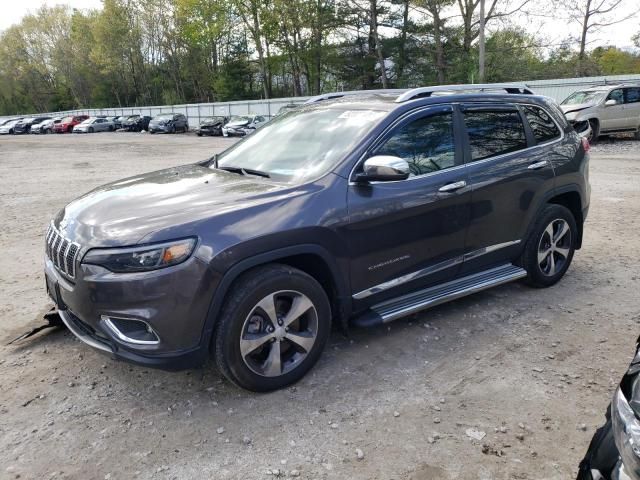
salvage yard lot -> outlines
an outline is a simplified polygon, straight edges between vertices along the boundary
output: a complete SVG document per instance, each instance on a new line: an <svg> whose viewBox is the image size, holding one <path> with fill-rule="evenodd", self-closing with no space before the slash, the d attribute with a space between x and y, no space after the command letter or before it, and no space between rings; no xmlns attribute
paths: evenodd
<svg viewBox="0 0 640 480"><path fill-rule="evenodd" d="M62 478L253 479L283 477L378 479L565 479L573 477L596 427L600 425L610 397L634 351L634 340L640 333L640 238L640 142L623 139L594 146L591 159L592 206L585 228L584 248L578 252L566 277L553 288L538 291L517 283L490 290L376 329L352 331L349 339L335 331L318 365L298 385L267 395L252 394L230 385L213 367L171 374L115 362L78 342L68 331L56 330L8 347L7 342L35 324L51 306L45 294L42 267L44 232L49 219L71 199L103 183L135 174L203 159L233 143L232 139L116 133L95 134L0 137L0 207L4 217L0 238L3 257L0 275L0 478ZM487 433L481 441L466 435L469 428Z"/></svg>

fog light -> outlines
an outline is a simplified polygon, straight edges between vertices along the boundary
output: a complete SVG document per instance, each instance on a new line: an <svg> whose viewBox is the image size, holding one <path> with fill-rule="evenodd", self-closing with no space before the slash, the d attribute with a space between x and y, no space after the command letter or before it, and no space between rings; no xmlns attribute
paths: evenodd
<svg viewBox="0 0 640 480"><path fill-rule="evenodd" d="M115 335L119 339L124 342L141 345L154 345L159 343L160 341L158 336L149 324L144 321L135 319L128 319L113 317L101 316L101 319L104 323Z"/></svg>

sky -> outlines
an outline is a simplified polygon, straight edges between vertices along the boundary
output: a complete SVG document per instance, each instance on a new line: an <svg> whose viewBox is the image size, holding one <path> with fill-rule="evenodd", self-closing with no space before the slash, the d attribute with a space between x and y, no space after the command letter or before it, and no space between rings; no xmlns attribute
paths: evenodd
<svg viewBox="0 0 640 480"><path fill-rule="evenodd" d="M23 16L34 11L44 4L51 6L58 4L66 4L73 8L101 8L101 0L0 0L0 31L20 21ZM580 27L576 24L567 24L566 20L557 17L550 11L548 16L521 18L516 19L514 23L522 25L530 32L534 32L547 39L551 45L556 45L567 38L570 33L578 32ZM618 24L604 28L600 31L590 34L590 48L603 44L613 44L621 48L631 48L633 44L631 37L640 31L640 14L636 16ZM638 0L623 0L620 11L638 10ZM538 1L534 0L528 4L534 6Z"/></svg>

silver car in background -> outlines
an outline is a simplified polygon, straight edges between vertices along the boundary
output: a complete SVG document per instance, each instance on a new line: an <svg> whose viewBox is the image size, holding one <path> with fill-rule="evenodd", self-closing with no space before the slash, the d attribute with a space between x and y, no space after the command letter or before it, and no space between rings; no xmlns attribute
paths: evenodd
<svg viewBox="0 0 640 480"><path fill-rule="evenodd" d="M577 132L591 141L595 141L600 136L616 133L633 132L636 139L640 139L640 85L612 85L598 86L575 92L565 99L560 105L567 119L574 127Z"/></svg>
<svg viewBox="0 0 640 480"><path fill-rule="evenodd" d="M105 131L114 131L115 129L113 122L110 119L101 117L91 117L78 124L73 127L73 133L91 133Z"/></svg>

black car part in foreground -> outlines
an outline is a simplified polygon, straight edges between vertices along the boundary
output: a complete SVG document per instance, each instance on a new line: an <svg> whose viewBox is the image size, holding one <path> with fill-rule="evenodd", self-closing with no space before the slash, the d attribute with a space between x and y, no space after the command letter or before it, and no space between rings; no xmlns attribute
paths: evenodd
<svg viewBox="0 0 640 480"><path fill-rule="evenodd" d="M150 366L178 368L203 362L212 353L221 372L240 386L259 391L277 389L298 380L319 360L332 324L361 326L380 325L441 303L522 278L535 287L551 286L563 277L582 242L583 225L589 208L588 142L581 140L553 102L514 85L472 85L421 88L397 92L361 92L324 95L277 117L211 160L129 178L100 187L70 203L54 217L46 234L46 285L68 327L83 341L118 358ZM157 127L172 131L171 114L159 116Z"/></svg>
<svg viewBox="0 0 640 480"><path fill-rule="evenodd" d="M605 415L606 423L598 429L592 439L586 454L580 465L577 480L640 480L640 337L636 343L636 354L614 395L611 403Z"/></svg>

